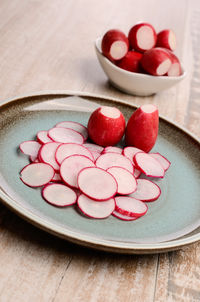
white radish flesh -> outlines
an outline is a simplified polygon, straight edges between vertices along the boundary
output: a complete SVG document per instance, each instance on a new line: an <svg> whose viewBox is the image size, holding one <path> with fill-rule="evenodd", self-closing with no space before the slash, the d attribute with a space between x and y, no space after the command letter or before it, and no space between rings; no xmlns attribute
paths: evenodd
<svg viewBox="0 0 200 302"><path fill-rule="evenodd" d="M20 175L21 180L27 185L31 187L39 187L44 185L51 181L51 180L53 177L55 172L53 168L49 165L44 163L33 163L26 166L21 170Z"/></svg>
<svg viewBox="0 0 200 302"><path fill-rule="evenodd" d="M122 154L122 149L118 147L109 146L107 147L103 150L103 153L111 153L109 152L114 153Z"/></svg>
<svg viewBox="0 0 200 302"><path fill-rule="evenodd" d="M113 176L116 180L118 185L118 188L117 193L123 195L127 195L132 193L136 190L137 184L136 180L132 173L125 169L120 167L110 167L112 168L108 168L107 171L108 172L113 175Z"/></svg>
<svg viewBox="0 0 200 302"><path fill-rule="evenodd" d="M116 207L116 211L124 215L126 215L132 217L138 217L142 216L146 213L148 208L146 204L143 202L132 197L126 196L117 196L119 197L115 197Z"/></svg>
<svg viewBox="0 0 200 302"><path fill-rule="evenodd" d="M55 159L55 154L57 149L60 144L61 143L51 142L50 143L44 144L41 148L39 153L39 157L41 161L49 164L57 171L59 170L59 166Z"/></svg>
<svg viewBox="0 0 200 302"><path fill-rule="evenodd" d="M97 151L91 151L91 152L93 156L95 162L97 159L97 158L102 154Z"/></svg>
<svg viewBox="0 0 200 302"><path fill-rule="evenodd" d="M138 219L138 217L132 217L125 215L122 214L116 211L113 211L112 214L113 216L121 220L126 221L132 221Z"/></svg>
<svg viewBox="0 0 200 302"><path fill-rule="evenodd" d="M72 155L63 160L60 167L60 174L63 181L68 185L72 187L78 188L77 179L79 173L83 168L90 167L94 167L95 165L92 160L89 159L89 158L82 155Z"/></svg>
<svg viewBox="0 0 200 302"><path fill-rule="evenodd" d="M38 157L36 156L29 156L30 162L39 162Z"/></svg>
<svg viewBox="0 0 200 302"><path fill-rule="evenodd" d="M44 130L37 132L37 140L42 144L49 143L47 142L52 142L52 141L48 136L48 131Z"/></svg>
<svg viewBox="0 0 200 302"><path fill-rule="evenodd" d="M138 152L134 157L134 161L136 165L136 167L140 170L147 176L152 177L163 178L165 173L164 169L159 162L148 154L144 152Z"/></svg>
<svg viewBox="0 0 200 302"><path fill-rule="evenodd" d="M74 130L66 128L60 127L54 127L48 131L48 135L53 141L63 143L76 143L81 144L84 142L84 138L81 134Z"/></svg>
<svg viewBox="0 0 200 302"><path fill-rule="evenodd" d="M55 206L60 207L64 207L69 206L76 203L77 197L76 193L70 188L65 185L55 183L57 184L50 184L44 187L42 191L42 195L45 200L49 203Z"/></svg>
<svg viewBox="0 0 200 302"><path fill-rule="evenodd" d="M65 158L70 156L73 155L77 154L79 155L83 155L89 158L93 161L94 161L94 158L92 154L87 148L82 145L73 143L68 143L66 144L62 144L57 148L55 156L58 164L62 164L61 163Z"/></svg>
<svg viewBox="0 0 200 302"><path fill-rule="evenodd" d="M153 201L159 198L161 191L158 185L157 185L151 181L146 179L138 179L137 182L137 188L135 192L129 195L132 197L136 199L138 199L142 201Z"/></svg>
<svg viewBox="0 0 200 302"><path fill-rule="evenodd" d="M102 154L96 161L96 166L103 169L107 170L109 168L114 166L118 166L126 169L132 173L134 172L134 169L132 164L130 160L124 156L120 154L114 153L104 153L106 154Z"/></svg>
<svg viewBox="0 0 200 302"><path fill-rule="evenodd" d="M84 146L91 151L96 151L100 153L105 149L101 146L91 143L84 143L84 145L82 146Z"/></svg>
<svg viewBox="0 0 200 302"><path fill-rule="evenodd" d="M54 127L59 127L68 128L72 129L80 133L84 138L84 140L87 140L88 136L88 131L86 127L81 124L77 122L69 121L62 121L64 122L60 122Z"/></svg>
<svg viewBox="0 0 200 302"><path fill-rule="evenodd" d="M35 141L25 141L21 143L19 147L21 152L25 154L30 156L37 157L39 149L40 149L41 145L41 144Z"/></svg>
<svg viewBox="0 0 200 302"><path fill-rule="evenodd" d="M80 172L78 176L78 182L79 188L84 194L90 198L101 201L106 200L111 198L116 194L117 190L117 183L114 177L109 173L102 169L94 167L89 167L91 168L86 168L81 171Z"/></svg>
<svg viewBox="0 0 200 302"><path fill-rule="evenodd" d="M83 194L81 194L78 198L77 204L82 213L83 213L87 216L92 218L101 219L106 218L111 215L115 208L115 202L113 198L109 199L105 201L95 201L89 198Z"/></svg>
<svg viewBox="0 0 200 302"><path fill-rule="evenodd" d="M144 152L142 150L135 147L127 146L129 147L125 147L123 150L122 154L131 160L132 164L135 165L133 160L133 156L134 157L136 153L140 152Z"/></svg>
<svg viewBox="0 0 200 302"><path fill-rule="evenodd" d="M168 158L166 158L159 153L150 153L149 155L153 157L154 159L158 160L158 161L164 169L166 171L167 171L171 164L167 159Z"/></svg>

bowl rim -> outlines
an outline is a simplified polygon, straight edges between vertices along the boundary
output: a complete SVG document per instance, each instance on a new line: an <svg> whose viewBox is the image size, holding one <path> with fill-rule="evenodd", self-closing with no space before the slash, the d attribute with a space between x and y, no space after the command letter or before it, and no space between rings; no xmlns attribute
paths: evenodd
<svg viewBox="0 0 200 302"><path fill-rule="evenodd" d="M104 56L101 50L99 45L102 39L102 35L101 37L98 37L95 41L95 47L96 51L101 57L109 66L117 71L125 74L130 76L131 75L135 77L141 78L152 79L159 79L163 81L169 82L170 81L182 80L186 75L187 73L183 67L182 62L181 64L182 74L179 76L173 76L167 77L169 76L154 76L149 74L137 73L128 71L118 67L118 66L114 64Z"/></svg>

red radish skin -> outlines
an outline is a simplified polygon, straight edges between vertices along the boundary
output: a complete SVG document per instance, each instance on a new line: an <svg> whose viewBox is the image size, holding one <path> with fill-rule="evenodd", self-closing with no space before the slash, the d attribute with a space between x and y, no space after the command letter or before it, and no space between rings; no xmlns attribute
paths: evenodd
<svg viewBox="0 0 200 302"><path fill-rule="evenodd" d="M65 185L56 183L52 183L45 186L42 191L42 196L46 202L52 205L59 207L64 207L72 205L76 203L77 197L76 193L70 188Z"/></svg>
<svg viewBox="0 0 200 302"><path fill-rule="evenodd" d="M151 104L146 104L148 105L143 105L135 111L132 115L129 120L126 128L125 137L126 145L129 146L133 146L144 151L145 152L149 152L153 147L155 145L158 133L159 121L159 117L158 110L156 106Z"/></svg>
<svg viewBox="0 0 200 302"><path fill-rule="evenodd" d="M115 145L120 141L124 134L125 128L125 120L123 114L117 108L113 107L104 106L95 110L91 115L88 122L88 130L90 139L95 143L102 146L111 146Z"/></svg>
<svg viewBox="0 0 200 302"><path fill-rule="evenodd" d="M79 173L83 168L90 167L94 167L95 165L92 160L91 161L88 157L81 155L71 155L63 160L60 167L60 175L63 181L69 186L74 188L78 188L77 178Z"/></svg>
<svg viewBox="0 0 200 302"><path fill-rule="evenodd" d="M64 159L72 155L76 155L75 154L79 155L83 155L89 158L93 161L94 161L94 158L92 154L87 148L82 145L73 143L67 143L65 144L61 144L57 149L55 154L55 158L58 164L60 165Z"/></svg>
<svg viewBox="0 0 200 302"><path fill-rule="evenodd" d="M139 200L132 197L126 196L117 196L116 198L115 196L116 207L116 211L124 215L132 217L140 217L146 214L146 213L148 209L147 205L143 202Z"/></svg>
<svg viewBox="0 0 200 302"><path fill-rule="evenodd" d="M164 30L163 30L157 34L157 41L156 46L168 49L172 51L174 51L176 47L176 37L173 31L168 29Z"/></svg>
<svg viewBox="0 0 200 302"><path fill-rule="evenodd" d="M140 61L142 57L142 54L138 52L134 51L129 51L124 58L123 58L119 61L116 62L116 65L121 68L128 71L132 72L136 72L136 73L140 72Z"/></svg>
<svg viewBox="0 0 200 302"><path fill-rule="evenodd" d="M147 202L151 202L157 200L159 197L161 193L161 190L159 186L151 181L146 179L138 179L137 182L137 188L135 192L129 195L130 196L136 199Z"/></svg>
<svg viewBox="0 0 200 302"><path fill-rule="evenodd" d="M113 61L122 59L127 53L129 48L129 43L128 39L125 34L121 31L116 29L112 29L112 30L107 31L105 35L103 37L101 46L102 52L109 60Z"/></svg>
<svg viewBox="0 0 200 302"><path fill-rule="evenodd" d="M94 200L89 198L83 194L81 194L78 198L77 204L82 213L91 218L102 219L109 217L111 215L115 208L115 202L113 198L109 199L105 201L94 201Z"/></svg>
<svg viewBox="0 0 200 302"><path fill-rule="evenodd" d="M39 160L42 162L49 164L53 167L55 171L59 171L59 166L55 159L55 154L57 149L60 144L61 143L51 142L49 143L47 143L42 146L39 153Z"/></svg>
<svg viewBox="0 0 200 302"><path fill-rule="evenodd" d="M78 132L72 129L68 128L58 127L54 127L48 131L48 135L54 142L63 143L74 143L83 144L84 140L84 137Z"/></svg>
<svg viewBox="0 0 200 302"><path fill-rule="evenodd" d="M182 74L182 70L180 62L178 58L174 53L169 50L166 49L166 50L170 56L172 64L166 75L169 76L180 76Z"/></svg>
<svg viewBox="0 0 200 302"><path fill-rule="evenodd" d="M139 23L132 27L129 32L128 37L130 45L132 48L133 49L140 52L144 52L154 47L155 47L157 39L156 31L155 30L151 24L147 23Z"/></svg>
<svg viewBox="0 0 200 302"><path fill-rule="evenodd" d="M20 173L20 178L25 185L32 187L40 187L50 182L53 177L55 173L53 167L48 164L42 163L31 163L23 168Z"/></svg>
<svg viewBox="0 0 200 302"><path fill-rule="evenodd" d="M77 122L71 121L65 121L57 123L55 127L59 127L68 128L72 129L78 132L83 136L85 141L87 140L88 136L88 131L86 127L81 124Z"/></svg>
<svg viewBox="0 0 200 302"><path fill-rule="evenodd" d="M102 153L102 154L107 153L111 153L109 152L114 153L122 154L123 149L122 149L118 147L109 146L105 148L104 149Z"/></svg>
<svg viewBox="0 0 200 302"><path fill-rule="evenodd" d="M133 174L134 172L134 168L130 160L124 156L120 154L116 153L104 153L106 154L102 154L96 161L96 166L105 170L106 170L111 167L116 166L127 169L127 170Z"/></svg>
<svg viewBox="0 0 200 302"><path fill-rule="evenodd" d="M49 142L53 142L48 136L48 131L44 130L40 131L37 133L37 139L40 144L44 144Z"/></svg>
<svg viewBox="0 0 200 302"><path fill-rule="evenodd" d="M125 169L120 167L110 167L112 168L108 168L107 171L108 172L114 177L117 182L118 185L117 194L123 195L127 195L132 193L136 190L137 186L137 182L135 178L132 173Z"/></svg>
<svg viewBox="0 0 200 302"><path fill-rule="evenodd" d="M125 215L122 214L116 211L113 211L112 214L113 216L121 220L126 221L132 221L137 219L140 217L132 217Z"/></svg>
<svg viewBox="0 0 200 302"><path fill-rule="evenodd" d="M158 159L158 161L164 169L166 171L167 171L171 164L171 162L169 160L159 153L150 153L149 155L156 159L157 161Z"/></svg>
<svg viewBox="0 0 200 302"><path fill-rule="evenodd" d="M164 169L159 162L148 154L143 152L138 152L134 157L134 161L137 168L143 172L146 176L151 177L159 178L163 178L165 173Z"/></svg>
<svg viewBox="0 0 200 302"><path fill-rule="evenodd" d="M96 167L88 167L90 168L85 168L80 171L78 177L78 186L82 193L88 197L98 201L102 201L107 200L111 198L116 194L118 187L117 188L117 183L115 179L111 174L104 170Z"/></svg>
<svg viewBox="0 0 200 302"><path fill-rule="evenodd" d="M20 143L19 147L21 152L25 154L30 156L37 157L39 151L41 146L41 144L35 141L31 141L32 140L28 141L25 141L21 143Z"/></svg>
<svg viewBox="0 0 200 302"><path fill-rule="evenodd" d="M169 71L172 64L171 57L165 49L160 48L156 47L158 48L153 48L145 52L141 60L141 64L144 70L148 73L155 76L160 76L164 75Z"/></svg>

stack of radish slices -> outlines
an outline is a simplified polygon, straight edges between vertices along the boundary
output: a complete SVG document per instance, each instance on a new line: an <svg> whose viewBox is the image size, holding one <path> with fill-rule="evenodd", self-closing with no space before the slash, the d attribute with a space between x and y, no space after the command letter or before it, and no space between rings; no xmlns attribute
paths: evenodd
<svg viewBox="0 0 200 302"><path fill-rule="evenodd" d="M87 142L88 135L87 128L78 123L66 121L58 124L54 127L47 131L39 131L36 136L38 140L30 141L25 141L20 144L20 148L21 152L29 156L31 163L25 166L20 173L20 177L23 183L31 187L42 187L42 195L45 201L52 205L59 207L64 207L77 204L79 210L88 217L100 219L105 218L112 215L122 220L131 221L145 215L148 209L146 202L157 200L160 195L161 191L158 185L147 179L138 179L141 173L151 177L159 178L163 178L170 165L169 161L159 153L146 153L139 149L134 147L125 147L124 149L114 146L109 146L104 148L98 145Z"/></svg>

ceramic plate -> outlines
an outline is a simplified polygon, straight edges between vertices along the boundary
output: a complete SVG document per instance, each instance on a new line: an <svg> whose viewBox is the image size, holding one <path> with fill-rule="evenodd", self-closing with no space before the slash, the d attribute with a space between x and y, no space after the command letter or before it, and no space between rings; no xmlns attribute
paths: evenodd
<svg viewBox="0 0 200 302"><path fill-rule="evenodd" d="M0 196L3 203L25 219L37 226L64 239L86 246L102 250L125 253L151 253L172 250L200 240L200 171L199 158L200 144L191 134L165 119L160 118L160 126L158 139L153 151L159 152L168 158L172 163L164 179L156 181L162 190L162 194L158 200L148 204L149 210L145 216L135 221L129 222L121 221L112 216L106 219L100 220L90 219L80 215L74 207L56 208L46 203L41 197L40 189L33 189L24 185L19 178L19 172L28 162L27 158L18 152L18 147L21 141L34 139L37 131L48 129L60 121L67 120L77 121L86 125L91 112L101 104L117 106L123 113L127 120L136 107L111 99L82 94L70 95L64 92L52 92L50 93L33 95L17 98L3 102L0 108Z"/></svg>

